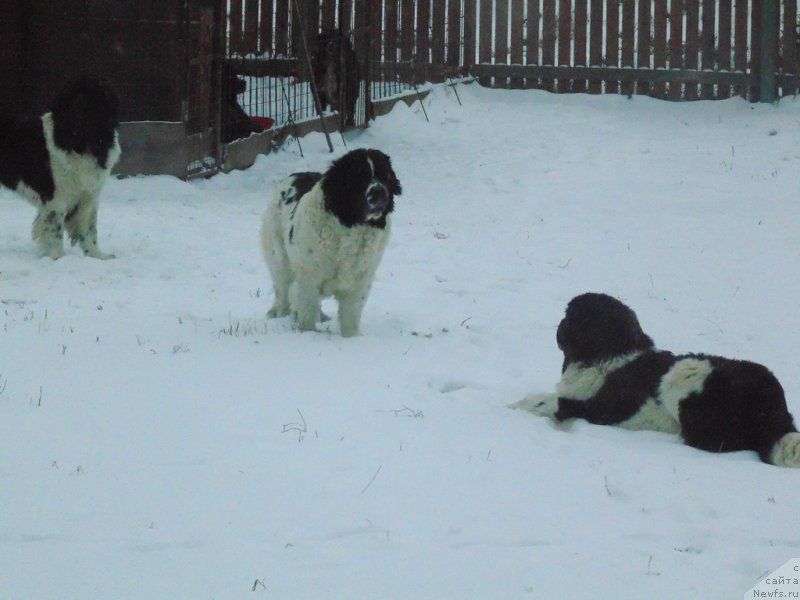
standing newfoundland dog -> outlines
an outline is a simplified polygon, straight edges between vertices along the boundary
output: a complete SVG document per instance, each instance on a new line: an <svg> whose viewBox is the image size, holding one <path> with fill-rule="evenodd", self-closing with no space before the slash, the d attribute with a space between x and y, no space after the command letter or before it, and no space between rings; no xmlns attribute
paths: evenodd
<svg viewBox="0 0 800 600"><path fill-rule="evenodd" d="M85 255L97 258L111 258L97 247L97 222L98 196L120 154L117 132L118 122L118 100L110 88L98 77L87 75L74 80L65 87L54 101L51 111L38 118L0 118L0 183L17 192L39 210L33 224L33 236L44 255L57 259L63 255L63 233L65 229L73 245L79 244Z"/></svg>
<svg viewBox="0 0 800 600"><path fill-rule="evenodd" d="M261 236L263 252L272 277L275 294L274 304L268 313L269 317L293 316L297 326L301 331L314 330L321 317L321 298L333 295L337 299L340 328L344 337L358 334L361 315L377 268L388 241L395 195L401 195L401 187L387 155L375 149L360 149L349 152L334 162L326 173L294 173L280 183L263 217Z"/></svg>
<svg viewBox="0 0 800 600"><path fill-rule="evenodd" d="M774 375L761 364L701 354L676 355L655 349L652 339L643 332L633 310L614 298L603 294L586 293L571 300L557 331L557 344L564 354L562 376L554 394L529 396L512 406L550 417L559 422L578 417L594 424L679 433L689 446L713 452L755 450L763 462L779 466L800 467L800 438L786 405L783 389Z"/></svg>

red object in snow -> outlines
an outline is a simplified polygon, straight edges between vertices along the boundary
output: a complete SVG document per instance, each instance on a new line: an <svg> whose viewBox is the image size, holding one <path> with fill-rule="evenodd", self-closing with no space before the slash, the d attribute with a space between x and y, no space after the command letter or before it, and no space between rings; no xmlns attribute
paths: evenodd
<svg viewBox="0 0 800 600"><path fill-rule="evenodd" d="M275 120L271 118L267 117L255 116L250 116L251 120L255 123L260 126L265 130L269 129L275 124Z"/></svg>

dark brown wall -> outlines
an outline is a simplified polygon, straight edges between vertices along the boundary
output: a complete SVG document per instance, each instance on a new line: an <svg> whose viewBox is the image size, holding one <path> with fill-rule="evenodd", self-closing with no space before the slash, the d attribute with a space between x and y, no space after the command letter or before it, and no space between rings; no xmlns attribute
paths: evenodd
<svg viewBox="0 0 800 600"><path fill-rule="evenodd" d="M4 113L14 112L19 109L21 102L21 80L23 68L22 52L23 4L18 0L13 0L3 10L3 16L0 20L0 91L0 110Z"/></svg>
<svg viewBox="0 0 800 600"><path fill-rule="evenodd" d="M189 17L197 6L214 4L208 1L154 0L13 0L0 21L0 87L4 92L0 101L0 110L40 113L47 110L54 95L66 81L81 72L90 71L108 78L121 96L121 120L156 120L179 121L182 117L183 101L187 96L188 66L192 43L187 43L196 33L197 23Z"/></svg>

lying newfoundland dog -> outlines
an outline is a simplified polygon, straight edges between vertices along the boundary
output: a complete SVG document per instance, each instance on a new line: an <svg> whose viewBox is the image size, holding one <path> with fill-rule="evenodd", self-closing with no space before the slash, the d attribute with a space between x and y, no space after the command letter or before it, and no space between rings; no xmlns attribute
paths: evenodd
<svg viewBox="0 0 800 600"><path fill-rule="evenodd" d="M763 462L779 466L800 467L800 438L786 405L783 389L774 375L764 365L702 354L675 355L655 348L652 339L643 332L634 312L622 302L604 294L586 293L571 300L557 331L557 344L564 354L562 375L554 394L531 395L511 406L554 418L557 423L578 417L594 424L679 433L689 446L713 452L755 450Z"/></svg>
<svg viewBox="0 0 800 600"><path fill-rule="evenodd" d="M97 244L97 220L98 196L120 154L117 131L118 123L118 99L105 82L95 76L85 75L70 82L55 99L51 111L39 117L0 118L0 183L17 192L39 210L33 224L33 238L37 241L43 255L56 259L64 255L62 232L66 231L73 245L79 244L85 255L103 259L112 257L100 251Z"/></svg>
<svg viewBox="0 0 800 600"><path fill-rule="evenodd" d="M361 316L375 273L389 238L394 196L401 194L401 187L387 155L375 149L360 149L349 152L334 162L325 173L294 173L280 183L264 215L261 232L262 249L271 274L275 293L275 300L268 317L294 316L297 327L302 331L313 330L322 318L321 299L328 296L336 297L341 332L344 337L358 334Z"/></svg>

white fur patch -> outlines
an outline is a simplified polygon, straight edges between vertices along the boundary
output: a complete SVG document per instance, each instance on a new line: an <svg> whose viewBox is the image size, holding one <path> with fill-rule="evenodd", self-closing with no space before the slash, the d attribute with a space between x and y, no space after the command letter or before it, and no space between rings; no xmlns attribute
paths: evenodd
<svg viewBox="0 0 800 600"><path fill-rule="evenodd" d="M619 423L617 426L624 429L633 430L640 430L655 431L675 434L680 432L680 425L665 408L665 407L657 402L654 398L650 397L631 418L626 421Z"/></svg>
<svg viewBox="0 0 800 600"><path fill-rule="evenodd" d="M800 467L800 433L793 432L785 435L776 443L771 454L770 458L773 465L785 467Z"/></svg>
<svg viewBox="0 0 800 600"><path fill-rule="evenodd" d="M607 375L634 360L642 353L635 352L615 357L608 361L604 361L588 367L584 366L580 363L571 363L564 372L556 388L556 395L576 400L586 400L593 397L605 382Z"/></svg>
<svg viewBox="0 0 800 600"><path fill-rule="evenodd" d="M702 392L706 379L714 368L708 359L686 358L676 362L662 378L658 390L658 399L675 420L679 422L679 411L681 402L692 394Z"/></svg>
<svg viewBox="0 0 800 600"><path fill-rule="evenodd" d="M558 409L558 395L551 393L549 394L532 394L513 404L509 405L509 408L523 410L530 412L537 415L544 416L553 417Z"/></svg>

